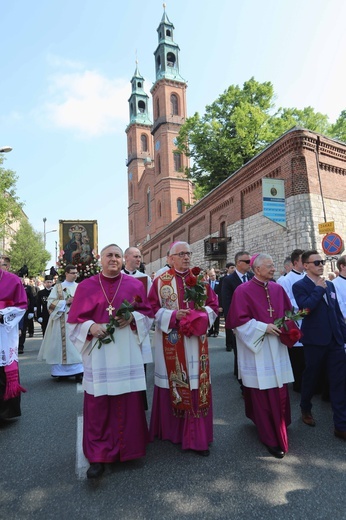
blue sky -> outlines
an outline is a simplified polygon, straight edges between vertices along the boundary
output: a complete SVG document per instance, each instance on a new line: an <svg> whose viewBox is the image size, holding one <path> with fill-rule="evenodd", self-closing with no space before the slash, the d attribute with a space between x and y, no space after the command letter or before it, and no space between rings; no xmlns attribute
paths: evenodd
<svg viewBox="0 0 346 520"><path fill-rule="evenodd" d="M157 29L163 14L163 3L155 0L117 2L113 0L38 0L31 2L24 0L1 1L0 32L1 36L0 127L0 146L11 145L14 151L5 155L4 167L15 170L18 176L17 191L30 222L37 231L43 231L43 218L47 218L46 231L57 229L59 219L98 220L99 248L114 241L124 248L128 246L126 144L125 130L129 121L128 100L131 91L130 80L134 72L136 57L145 80L144 88L148 94L155 79L154 52L157 45ZM343 0L255 0L206 2L193 0L173 0L166 2L166 13L175 27L174 39L180 48L180 73L187 81L188 116L197 111L203 114L206 105L211 103L231 84L241 85L253 76L258 82L271 81L276 94L276 106L302 108L310 106L329 117L332 123L346 106L344 82L346 35L344 28L346 4ZM52 255L49 265L54 264L57 233L47 233L47 248Z"/></svg>

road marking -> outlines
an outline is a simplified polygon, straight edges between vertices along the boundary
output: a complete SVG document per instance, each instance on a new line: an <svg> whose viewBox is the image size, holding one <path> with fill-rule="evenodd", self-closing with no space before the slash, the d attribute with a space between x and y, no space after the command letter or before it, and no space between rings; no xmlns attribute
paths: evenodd
<svg viewBox="0 0 346 520"><path fill-rule="evenodd" d="M83 433L83 415L77 415L77 428L76 451L76 474L79 479L86 479L86 472L90 465L87 459L85 458L82 447Z"/></svg>

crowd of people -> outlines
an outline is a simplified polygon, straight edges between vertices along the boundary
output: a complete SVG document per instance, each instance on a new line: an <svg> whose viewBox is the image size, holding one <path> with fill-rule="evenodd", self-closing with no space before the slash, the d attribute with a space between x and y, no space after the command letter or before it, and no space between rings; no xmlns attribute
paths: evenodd
<svg viewBox="0 0 346 520"><path fill-rule="evenodd" d="M245 414L256 426L259 439L273 457L283 458L289 449L287 427L292 420L288 384L293 383L293 390L301 394L300 406L302 422L311 428L317 425L311 406L315 394L319 393L332 404L335 437L346 439L346 255L339 257L332 282L323 276L325 261L317 251L296 249L285 260L282 275L275 281L276 269L271 255L240 250L235 255L234 262L228 262L223 272L214 268L203 271L197 266L191 267L192 251L188 242L176 241L170 247L164 267L150 276L145 273L138 247L129 247L124 251L114 243L103 248L100 256L101 272L77 284L78 271L72 262L65 267L65 281L57 283L48 275L40 288L25 276L21 279L10 271L10 258L1 258L0 282L3 288L0 309L1 366L0 371L0 420L20 416L20 395L24 390L19 381L18 354L23 352L26 333L33 334L28 324L34 319L41 324L43 337L38 359L51 365L51 376L60 379L73 377L82 384L84 392L83 419L83 451L90 464L86 477L94 479L103 475L105 464L144 457L147 443L157 438L170 441L201 456L209 456L213 435L213 410L208 339L220 334L220 317L225 321L225 350L234 353L234 375L239 382L240 394L244 398ZM148 408L146 365L152 362L152 345L155 353L154 389L149 426L145 415Z"/></svg>

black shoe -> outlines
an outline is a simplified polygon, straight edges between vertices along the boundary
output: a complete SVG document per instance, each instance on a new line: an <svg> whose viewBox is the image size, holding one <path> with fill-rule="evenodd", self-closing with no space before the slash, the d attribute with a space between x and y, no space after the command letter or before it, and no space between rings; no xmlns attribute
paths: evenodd
<svg viewBox="0 0 346 520"><path fill-rule="evenodd" d="M232 351L232 347L226 346L226 351L231 352Z"/></svg>
<svg viewBox="0 0 346 520"><path fill-rule="evenodd" d="M78 383L82 383L83 377L83 373L75 375L75 381Z"/></svg>
<svg viewBox="0 0 346 520"><path fill-rule="evenodd" d="M280 447L274 447L266 445L267 449L271 455L272 455L276 458L282 459L284 457L285 453Z"/></svg>
<svg viewBox="0 0 346 520"><path fill-rule="evenodd" d="M18 350L18 354L23 354L24 352L23 348L19 348Z"/></svg>
<svg viewBox="0 0 346 520"><path fill-rule="evenodd" d="M210 450L208 449L206 450L197 450L195 451L196 453L197 454L204 457L208 457L210 454Z"/></svg>
<svg viewBox="0 0 346 520"><path fill-rule="evenodd" d="M211 337L212 334L209 332L207 333L207 337Z"/></svg>
<svg viewBox="0 0 346 520"><path fill-rule="evenodd" d="M89 468L87 471L87 478L90 479L94 479L98 478L103 475L104 469L104 464L102 463L91 463Z"/></svg>

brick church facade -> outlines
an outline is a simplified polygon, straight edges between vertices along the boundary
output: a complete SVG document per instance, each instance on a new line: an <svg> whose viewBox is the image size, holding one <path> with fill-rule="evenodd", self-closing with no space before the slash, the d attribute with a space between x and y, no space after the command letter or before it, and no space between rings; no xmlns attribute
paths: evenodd
<svg viewBox="0 0 346 520"><path fill-rule="evenodd" d="M173 41L167 39L166 30L172 39L173 27L164 13L159 29L159 44L155 54L157 80L152 89L154 113L154 123L149 122L148 109L148 97L134 85L134 80L143 86L143 80L137 69L132 80L132 94L130 98L130 123L127 129L128 141L129 211L130 244L138 246L141 250L147 273L158 270L165 263L167 250L173 241L182 240L190 242L193 253L193 264L206 268L211 267L223 268L238 250L245 249L252 253L263 251L272 255L279 270L284 259L295 248L315 248L322 252L322 237L318 230L318 225L326 221L335 221L335 231L343 238L346 233L346 145L305 129L297 128L288 131L197 203L189 207L193 202L193 187L180 171L188 164L187 159L181 156L177 159L174 152L174 139L186 115L185 81L180 77L177 58L179 49ZM282 180L284 185L286 220L285 226L279 225L263 215L262 179ZM134 105L142 95L144 112L135 113ZM147 136L147 150L143 149L143 136ZM169 71L164 69L168 62Z"/></svg>

